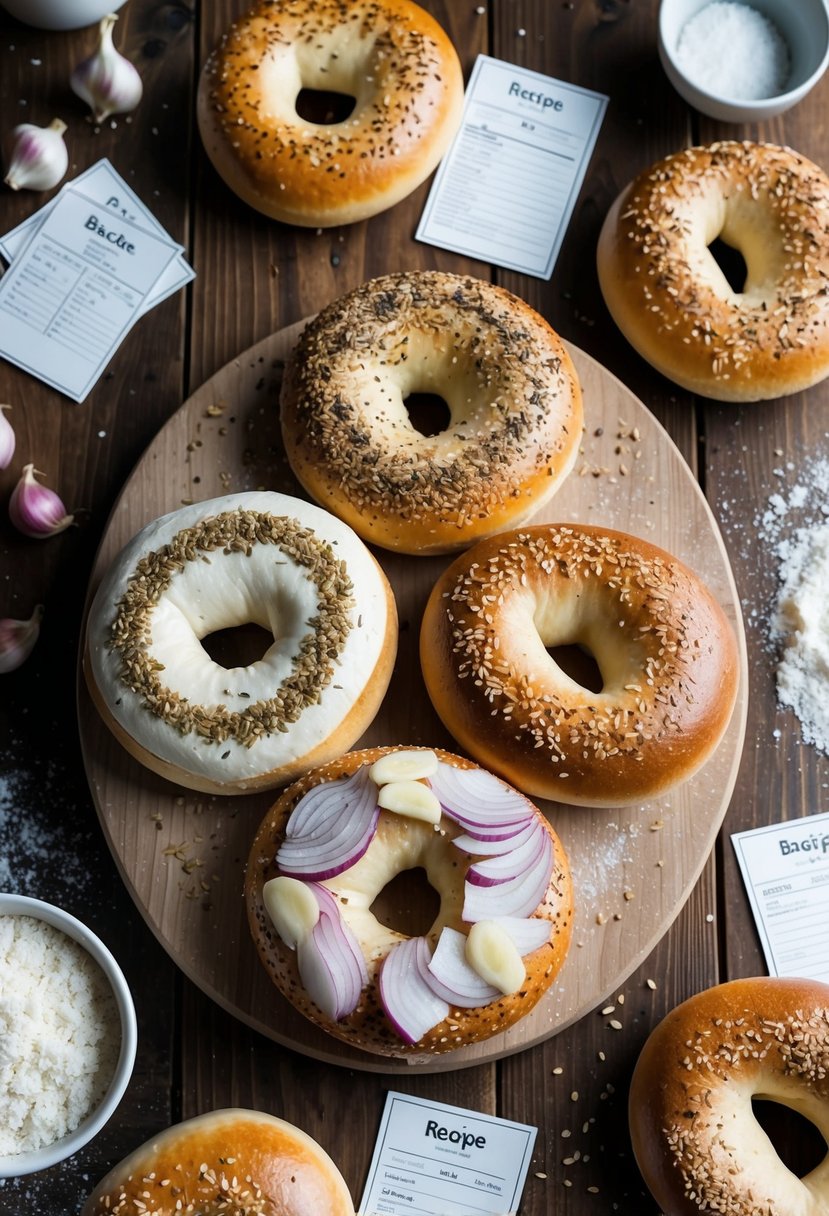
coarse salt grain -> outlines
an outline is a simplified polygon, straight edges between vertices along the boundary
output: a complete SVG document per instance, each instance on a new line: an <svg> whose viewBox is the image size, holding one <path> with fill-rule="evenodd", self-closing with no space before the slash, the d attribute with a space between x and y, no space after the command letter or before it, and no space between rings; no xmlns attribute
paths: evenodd
<svg viewBox="0 0 829 1216"><path fill-rule="evenodd" d="M708 93L741 100L756 100L775 96L784 91L790 74L790 59L788 46L774 23L750 5L731 0L714 0L689 19L681 29L676 48L676 61L692 83Z"/></svg>
<svg viewBox="0 0 829 1216"><path fill-rule="evenodd" d="M0 1156L11 1156L49 1146L76 1129L102 1099L114 1073L120 1046L120 1024L114 994L98 964L80 944L49 924L31 916L0 914L0 1110Z"/></svg>

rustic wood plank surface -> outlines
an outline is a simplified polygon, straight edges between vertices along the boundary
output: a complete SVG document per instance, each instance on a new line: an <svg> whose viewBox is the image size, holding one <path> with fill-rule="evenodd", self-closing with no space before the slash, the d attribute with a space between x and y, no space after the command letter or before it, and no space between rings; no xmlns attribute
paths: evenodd
<svg viewBox="0 0 829 1216"><path fill-rule="evenodd" d="M656 1213L632 1160L627 1133L626 1086L640 1046L659 1018L682 998L723 978L764 972L764 964L728 836L734 830L825 809L827 757L803 742L796 718L777 704L766 626L775 583L775 557L756 524L772 493L791 489L811 462L827 455L828 382L792 399L741 408L702 403L658 376L629 348L607 315L598 288L593 257L600 224L615 194L640 167L693 141L745 135L790 144L829 169L829 80L789 114L754 128L732 127L706 121L683 104L663 75L656 54L656 0L423 0L447 28L468 71L481 51L608 93L611 102L552 280L520 277L413 241L428 186L369 222L321 233L272 224L243 206L220 181L202 153L193 120L199 66L245 0L130 0L120 12L116 41L141 69L146 95L133 117L94 130L67 84L70 68L92 48L94 30L44 34L0 13L0 126L65 119L73 175L106 155L186 251L198 278L136 325L84 405L73 404L6 363L0 363L0 401L10 402L19 449L11 467L0 472L0 499L5 503L23 463L32 460L77 516L77 526L48 541L25 540L0 518L0 617L26 617L37 602L47 607L41 639L25 667L0 679L0 886L61 903L100 933L125 968L138 1008L140 1043L133 1081L114 1119L88 1148L52 1171L0 1184L0 1214L46 1216L72 1214L107 1167L164 1125L211 1108L240 1103L271 1111L300 1124L336 1158L356 1198L361 1191L386 1092L390 1087L531 1123L540 1128L521 1214ZM252 344L318 310L327 301L379 272L418 267L468 271L502 283L537 307L563 335L619 377L665 425L699 479L722 530L746 616L751 692L744 758L719 842L687 904L654 952L615 993L613 1016L595 1010L551 1040L507 1059L445 1074L384 1077L311 1060L257 1033L213 1003L175 967L136 911L104 841L81 762L75 700L76 663L86 586L109 514L124 483L156 433L198 386ZM6 232L49 197L1 189L0 231ZM812 1151L799 1127L783 1121L780 1142L796 1161Z"/></svg>

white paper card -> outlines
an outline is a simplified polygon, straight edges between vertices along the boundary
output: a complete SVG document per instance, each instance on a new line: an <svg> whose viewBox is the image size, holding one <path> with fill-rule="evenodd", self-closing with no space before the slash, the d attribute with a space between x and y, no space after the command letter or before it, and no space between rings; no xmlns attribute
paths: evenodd
<svg viewBox="0 0 829 1216"><path fill-rule="evenodd" d="M390 1213L414 1213L421 1216L508 1216L517 1210L526 1179L537 1128L396 1092L389 1092L359 1212L363 1216Z"/></svg>
<svg viewBox="0 0 829 1216"><path fill-rule="evenodd" d="M829 922L829 812L735 834L731 836L761 940L769 973L773 975L809 978L829 983L829 934L826 927Z"/></svg>
<svg viewBox="0 0 829 1216"><path fill-rule="evenodd" d="M74 189L59 194L53 206L0 282L0 354L75 400L82 402L144 306L146 299L168 266L179 256L182 248L163 236L142 229L125 216L113 216Z"/></svg>
<svg viewBox="0 0 829 1216"><path fill-rule="evenodd" d="M483 55L476 60L466 93L462 124L437 173L416 234L416 239L536 277L550 278L596 140L608 100L607 96Z"/></svg>

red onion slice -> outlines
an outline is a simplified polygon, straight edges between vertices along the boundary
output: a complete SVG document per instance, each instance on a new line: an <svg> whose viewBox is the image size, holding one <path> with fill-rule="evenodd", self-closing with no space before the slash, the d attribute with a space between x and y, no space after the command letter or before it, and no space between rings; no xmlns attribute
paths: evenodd
<svg viewBox="0 0 829 1216"><path fill-rule="evenodd" d="M521 822L534 815L533 808L522 795L490 773L480 768L465 770L441 763L436 774L430 778L430 786L439 799L447 815L466 827L477 825L484 827Z"/></svg>
<svg viewBox="0 0 829 1216"><path fill-rule="evenodd" d="M480 838L468 833L455 837L452 842L456 847L473 856L492 856L510 852L516 849L535 835L536 830L540 822L534 818L527 823L521 824L518 831L506 837L487 838Z"/></svg>
<svg viewBox="0 0 829 1216"><path fill-rule="evenodd" d="M449 927L444 926L429 965L429 982L436 994L457 1008L478 1008L489 1004L501 997L502 993L483 979L466 960L465 953L467 939L465 935Z"/></svg>
<svg viewBox="0 0 829 1216"><path fill-rule="evenodd" d="M467 880L477 885L486 886L504 883L530 870L544 851L544 841L548 838L545 828L539 820L534 820L535 829L524 842L512 850L474 863L468 870Z"/></svg>
<svg viewBox="0 0 829 1216"><path fill-rule="evenodd" d="M395 945L386 957L379 972L379 991L384 1010L395 1031L403 1041L409 1044L417 1043L425 1034L449 1015L449 1005L434 992L427 979L431 950L426 937L409 938Z"/></svg>
<svg viewBox="0 0 829 1216"><path fill-rule="evenodd" d="M310 933L297 943L297 962L301 980L308 994L321 1011L333 1020L338 1021L352 1012L359 1002L361 992L368 979L364 958L354 934L342 918L338 905L331 893L315 884L311 884L320 905L320 918Z"/></svg>
<svg viewBox="0 0 829 1216"><path fill-rule="evenodd" d="M504 930L513 942L520 955L524 957L548 943L551 937L552 926L550 922L542 918L522 918L498 916L491 919Z"/></svg>
<svg viewBox="0 0 829 1216"><path fill-rule="evenodd" d="M368 777L367 768L363 767L349 778L314 787L302 797L292 813L286 826L286 838L275 856L280 873L310 881L319 881L332 878L350 868L364 855L373 839L380 813L377 804L377 787Z"/></svg>
<svg viewBox="0 0 829 1216"><path fill-rule="evenodd" d="M541 850L536 861L522 873L515 874L512 878L492 885L480 885L468 879L465 883L465 897L462 915L464 921L472 923L486 919L494 919L499 916L528 917L536 910L547 890L552 872L553 860L552 842L548 833L544 830Z"/></svg>

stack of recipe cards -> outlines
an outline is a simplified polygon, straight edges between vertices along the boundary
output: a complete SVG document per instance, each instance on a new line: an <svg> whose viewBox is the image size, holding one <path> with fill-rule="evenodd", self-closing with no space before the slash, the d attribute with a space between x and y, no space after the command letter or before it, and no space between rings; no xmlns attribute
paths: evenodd
<svg viewBox="0 0 829 1216"><path fill-rule="evenodd" d="M133 324L147 311L193 279L194 273L182 256L183 246L174 242L105 158L64 186L48 204L0 240L0 254L11 265L0 280L0 354L74 400L83 401Z"/></svg>

